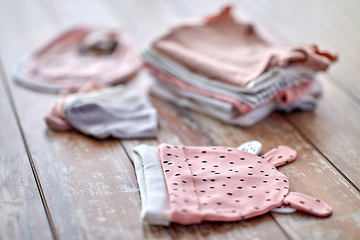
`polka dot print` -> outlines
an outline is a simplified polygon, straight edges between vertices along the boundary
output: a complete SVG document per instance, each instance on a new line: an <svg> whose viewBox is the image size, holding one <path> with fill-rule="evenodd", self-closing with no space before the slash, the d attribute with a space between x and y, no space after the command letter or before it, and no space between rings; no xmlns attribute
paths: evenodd
<svg viewBox="0 0 360 240"><path fill-rule="evenodd" d="M283 205L284 198L289 195L289 184L286 176L277 171L275 167L296 159L296 152L288 147L282 146L272 150L261 157L256 156L238 149L223 147L184 147L162 144L159 148L159 155L162 166L169 195L171 218L173 222L184 224L198 223L202 221L232 221L245 219L263 214L276 207ZM305 205L299 202L300 205Z"/></svg>
<svg viewBox="0 0 360 240"><path fill-rule="evenodd" d="M300 193L294 192L292 192L287 195L284 201L284 203L290 206L308 213L314 214L317 216L324 217L329 216L332 212L332 210L330 206L324 202L323 202L319 200Z"/></svg>
<svg viewBox="0 0 360 240"><path fill-rule="evenodd" d="M189 167L191 165L185 155L186 148L170 145L160 145L159 150L159 156L161 160L163 170L169 195L170 209L172 217L172 221L184 224L188 224L192 222L201 222L201 217L199 205L196 192L193 181L193 175Z"/></svg>

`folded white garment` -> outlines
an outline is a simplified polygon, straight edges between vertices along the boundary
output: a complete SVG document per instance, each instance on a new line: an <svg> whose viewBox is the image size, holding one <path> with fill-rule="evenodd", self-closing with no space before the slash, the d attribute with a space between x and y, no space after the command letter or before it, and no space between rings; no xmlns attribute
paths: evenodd
<svg viewBox="0 0 360 240"><path fill-rule="evenodd" d="M305 81L313 79L315 71L299 65L291 65L285 68L273 67L251 82L244 88L205 77L189 70L180 64L152 49L144 51L143 56L144 60L153 66L163 71L172 75L187 84L207 91L224 95L246 102L251 106L255 108L260 106L266 103L276 95L279 91L288 89Z"/></svg>
<svg viewBox="0 0 360 240"><path fill-rule="evenodd" d="M115 138L145 138L156 137L157 131L157 112L146 99L145 97L140 95L135 89L129 89L122 86L117 86L109 88L101 89L96 91L85 93L78 93L69 95L65 98L64 109L64 114L65 118L70 124L73 127L84 134L93 136L102 139L106 138L111 136Z"/></svg>
<svg viewBox="0 0 360 240"><path fill-rule="evenodd" d="M142 207L141 212L141 220L151 224L168 226L170 223L170 211L167 188L165 182L161 165L158 158L158 148L146 145L140 145L134 148L133 148L131 153L134 164L141 196L141 203Z"/></svg>
<svg viewBox="0 0 360 240"><path fill-rule="evenodd" d="M157 81L151 88L152 93L162 99L181 107L186 107L216 118L226 123L247 127L252 125L260 121L269 115L274 111L281 111L290 112L297 109L305 111L310 111L315 109L317 104L317 100L314 96L319 94L321 91L321 87L317 81L314 81L311 86L312 90L311 94L304 96L288 105L282 105L277 102L272 101L243 115L238 115L232 104L196 93L172 87L172 88L165 84L159 81Z"/></svg>

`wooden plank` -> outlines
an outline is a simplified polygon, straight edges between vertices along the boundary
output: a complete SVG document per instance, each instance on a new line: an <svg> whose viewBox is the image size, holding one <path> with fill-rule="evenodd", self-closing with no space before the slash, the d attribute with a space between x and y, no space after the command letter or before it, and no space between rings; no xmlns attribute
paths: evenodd
<svg viewBox="0 0 360 240"><path fill-rule="evenodd" d="M304 126L304 131L305 137L323 153L336 167L340 169L347 178L359 188L360 182L360 178L354 171L359 165L359 156L356 149L360 149L358 145L360 126L354 119L360 119L360 111L358 111L357 100L347 94L349 93L343 89L339 88L337 83L328 75L321 75L322 83L324 87L324 95L319 102L319 106L315 112L289 114L292 120L292 124L298 129L302 131ZM253 22L263 35L275 42L282 43L288 43L292 41L278 29L281 25L281 22L272 22L270 17L266 16L251 4L246 1L238 1L236 11L240 17L244 16L247 21ZM208 11L215 11L220 7L218 1L214 1L214 5L207 3L207 9L201 8L201 13ZM343 131L347 132L352 140L340 141L336 139L345 139ZM199 9L203 2L199 1L198 5L188 4L188 6ZM335 107L337 101L341 102L342 106ZM334 118L330 116L348 116L350 117L340 117ZM326 126L331 126L331 135L329 130ZM307 118L307 116L317 116L315 117ZM298 116L302 116L301 120ZM330 102L330 99L335 100ZM349 148L354 150L348 150Z"/></svg>
<svg viewBox="0 0 360 240"><path fill-rule="evenodd" d="M360 149L360 145L358 143L360 139L360 126L357 121L360 117L360 113L358 105L359 101L353 97L348 91L344 91L334 79L327 74L323 74L320 78L324 89L323 97L320 99L318 109L313 113L307 113L289 114L289 118L294 126L302 131L310 142L314 145L355 185L360 189L360 178L353 169L358 169L360 157L357 153ZM243 12L254 14L253 21L259 26L266 26L267 30L267 34L271 34L269 29L277 28L282 25L280 21L272 21L272 15L265 15L269 12L262 12L258 9L244 1L239 1L238 8ZM283 35L278 31L274 31L272 38L284 42L286 38L290 40L291 34ZM347 76L346 70L341 70L343 76ZM326 39L322 39L322 43L326 43ZM343 77L337 80L342 81ZM303 35L307 36L305 31Z"/></svg>
<svg viewBox="0 0 360 240"><path fill-rule="evenodd" d="M337 239L341 236L347 235L351 239L355 239L360 233L360 229L357 224L357 219L360 215L360 207L358 200L360 196L358 192L327 160L292 127L279 113L271 115L271 117L250 128L244 129L223 124L200 114L193 114L188 116L194 119L187 122L198 122L197 126L202 126L201 130L217 141L221 145L236 147L242 142L248 140L257 139L264 143L264 151L268 150L275 146L280 144L292 146L299 152L299 159L290 165L281 167L280 170L288 176L291 182L291 187L292 191L297 191L320 198L332 205L334 209L334 214L331 218L320 219L299 213L288 216L273 214L275 218L291 238L298 239ZM199 4L199 9L193 14L196 16L203 13L203 6L211 6L211 2L207 1ZM193 1L190 6L194 6Z"/></svg>
<svg viewBox="0 0 360 240"><path fill-rule="evenodd" d="M25 146L10 100L8 93L5 87L6 77L3 66L3 62L0 62L0 71L1 75L0 86L0 125L1 129L0 134L0 158L1 162L0 185L0 197L1 201L0 206L1 217L0 224L0 239L51 239L52 235L49 223L39 192ZM13 6L2 2L0 9L0 22L6 24L1 30L3 36L0 41L2 45L5 37L11 42L18 43L18 39L11 34L11 29L18 29L18 21L7 22L6 19L12 14ZM10 53L9 49L5 49L1 51L3 59L5 54ZM27 3L22 5L27 8Z"/></svg>
<svg viewBox="0 0 360 240"><path fill-rule="evenodd" d="M187 144L191 145L208 144L214 144L205 133L201 129L195 130L186 126L183 122L188 119L184 116L190 112L181 110L175 109L170 105L162 102L156 99L152 99L160 114L160 123L158 140L133 140L121 141L129 154L131 149L139 144L144 143L152 145L158 145L163 142L171 142L177 144ZM175 224L168 228L155 228L155 229L164 231L167 230L171 234L172 238L187 239L192 238L196 239L205 237L209 238L218 239L219 230L227 229L234 229L228 233L229 239L237 239L233 237L238 235L247 236L250 240L254 237L266 238L266 234L261 231L266 224L268 232L270 232L279 239L286 238L273 221L269 215L261 219L255 219L249 222L220 224L211 223L206 223L196 226L186 227ZM121 21L126 23L124 25L126 30L134 27L134 22L131 22L126 16L125 8L121 8L117 5L110 5L109 9L111 13L117 13L114 17L116 17ZM77 17L74 15L68 16L69 12L66 12L64 2L56 2L55 6L63 19L67 19L67 25L70 22L75 23L81 20L84 16ZM154 228L150 228L146 232L147 235L153 235L150 230ZM142 44L145 38L135 39ZM171 13L162 13L168 16ZM152 3L153 7L158 5ZM111 19L111 16L106 17ZM141 9L139 9L141 14Z"/></svg>
<svg viewBox="0 0 360 240"><path fill-rule="evenodd" d="M268 119L263 121L252 127L245 129L240 129L236 127L220 124L214 132L214 123L206 119L203 123L208 123L203 127L215 138L225 139L223 145L235 147L242 142L256 139L264 144L262 154L278 145L285 145L293 147L298 153L297 161L281 167L278 169L287 176L290 182L290 190L300 192L315 197L324 201L332 206L334 213L331 217L322 219L303 214L299 212L292 215L272 214L277 221L292 239L338 239L344 236L349 239L355 239L360 233L360 228L357 220L360 216L360 194L320 153L315 150L311 144L307 143L299 133L283 118L282 114L277 113L271 115ZM198 118L207 118L199 114Z"/></svg>
<svg viewBox="0 0 360 240"><path fill-rule="evenodd" d="M216 228L216 224L214 224L209 227L205 224L203 228L200 226L196 226L186 227L178 226L178 228L174 227L172 230L177 238L188 238L196 236L205 238L216 238L225 237L219 233L222 233L236 239L238 233L243 233L241 236L246 236L251 239L257 236L250 234L262 234L264 235L256 235L258 236L263 236L269 234L265 231L260 231L265 229L266 230L269 225L268 221L262 222L263 226L260 226L259 222L256 223L257 228L252 231L248 231L249 228L247 227L241 232L237 230L239 224L243 224L249 221L244 221L246 222L227 224L220 224L218 228ZM205 117L201 115L193 114L189 113L184 116L182 114L178 116L181 119L182 123L186 123L189 129L188 134L192 133L192 129L198 130L193 133L193 140L189 141L187 136L181 135L179 140L186 142L192 142L196 143L197 138L195 134L198 134L198 131L206 133L214 131L218 129L223 129L223 127L219 128L219 123L215 121L211 123L212 120ZM221 139L220 144L225 145L231 145L228 139L242 140L237 138L238 136L244 134L243 130L240 131L238 128L234 128L239 130L234 136L221 133L217 133L212 139ZM168 118L177 115L172 115L174 111L173 112L170 107L168 111L163 110L161 114L162 119L162 125L164 128L168 128ZM276 129L281 128L278 126L279 122L276 118L272 124L267 123L265 129L265 133L267 133L270 126ZM159 134L163 137L159 140L177 141L172 135L171 139L165 136L165 134ZM258 136L258 134L265 134L261 131L257 133L257 130L251 130L255 132L251 132L250 130L251 136ZM288 130L285 132L286 128L292 129L291 126L285 124L285 129L282 134L288 134ZM182 125L175 124L171 129L177 129L182 127ZM233 230L228 230L229 226L233 226L237 229ZM210 127L205 128L207 122L211 122ZM310 225L314 222L308 221L302 225L308 224ZM273 230L269 235L276 237ZM266 137L270 141L272 136L270 135ZM156 16L150 15L151 18L156 18ZM310 147L311 153L315 150ZM302 139L299 135L296 135L297 138ZM319 227L319 231L323 231L323 229ZM318 190L318 186L315 186L316 190ZM310 236L305 231L306 236ZM227 138L223 138L222 136L227 136ZM254 219L255 222L258 218ZM285 167L281 168L285 170ZM262 216L261 219L265 219ZM290 227L294 227L291 224ZM199 232L199 228L202 229ZM214 229L215 227L215 231L211 231ZM248 236L244 232L249 234ZM275 133L278 134L277 130ZM356 212L358 210L355 208ZM341 228L343 225L340 225Z"/></svg>
<svg viewBox="0 0 360 240"><path fill-rule="evenodd" d="M339 84L345 86L347 90L353 93L359 100L360 96L360 85L357 80L360 73L358 66L360 65L360 56L356 53L360 48L360 40L359 42L360 33L358 29L360 22L358 15L359 6L356 2L334 1L327 1L321 0L316 2L307 0L308 1L295 2L279 1L275 4L272 4L268 1L247 1L251 4L265 15L268 20L272 23L292 42L314 43L319 43L321 48L328 49L332 49L340 53L340 61L330 69L330 73L335 77Z"/></svg>
<svg viewBox="0 0 360 240"><path fill-rule="evenodd" d="M19 116L20 122L24 132L35 167L38 173L56 230L56 238L61 239L141 239L149 237L159 239L169 239L166 229L144 226L139 221L140 210L138 188L133 168L119 141L113 140L100 141L80 134L76 132L60 133L48 130L42 118L42 114L50 102L56 100L58 96L31 91L15 84L10 80L11 90ZM9 37L1 40L1 50L8 72L14 59L32 48L53 33L55 28L49 27L46 15L42 14L48 9L43 9L34 1L29 0L25 4L15 1L8 1L7 3L9 14L5 14L0 25L1 29L8 29ZM7 28L7 22L16 23L17 28ZM79 13L85 9L78 9ZM12 38L18 41L12 42Z"/></svg>
<svg viewBox="0 0 360 240"><path fill-rule="evenodd" d="M324 92L319 102L318 109L314 112L307 112L303 114L297 113L286 115L292 124L302 132L334 165L349 179L359 188L360 186L360 177L357 171L360 167L360 158L359 154L360 146L360 128L359 124L360 114L360 106L355 102L348 98L347 94L338 90L336 86L328 83L329 76L322 75L320 79L324 88Z"/></svg>
<svg viewBox="0 0 360 240"><path fill-rule="evenodd" d="M0 83L0 157L1 164L0 173L0 210L1 214L0 223L0 239L6 240L25 239L51 239L52 236L49 224L34 177L29 160L19 128L17 124L17 121L10 103L8 94L5 89L2 68L0 67L1 78Z"/></svg>

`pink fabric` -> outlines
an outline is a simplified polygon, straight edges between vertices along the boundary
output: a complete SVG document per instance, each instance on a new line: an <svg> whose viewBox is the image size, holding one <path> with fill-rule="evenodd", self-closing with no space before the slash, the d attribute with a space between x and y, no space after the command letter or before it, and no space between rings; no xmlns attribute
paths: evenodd
<svg viewBox="0 0 360 240"><path fill-rule="evenodd" d="M51 89L59 91L66 88L72 88L77 90L89 80L94 80L104 85L114 85L132 78L141 65L141 63L135 46L125 34L115 29L95 27L75 27L61 34L34 52L24 63L20 70L22 77L21 81L41 89Z"/></svg>
<svg viewBox="0 0 360 240"><path fill-rule="evenodd" d="M51 103L49 109L45 111L44 116L45 121L48 127L49 128L53 130L60 131L67 131L72 129L72 127L65 118L64 113L64 106L65 96L62 96L58 101Z"/></svg>
<svg viewBox="0 0 360 240"><path fill-rule="evenodd" d="M292 46L280 46L267 43L257 35L251 25L241 23L236 21L231 14L231 8L227 7L220 14L210 17L203 23L185 24L176 27L153 43L153 48L160 52L177 61L193 71L211 78L226 82L243 87L268 69L275 66L285 67L292 63L297 63L315 70L326 70L331 63L337 59L337 55L326 52L320 52L317 46L294 45Z"/></svg>
<svg viewBox="0 0 360 240"><path fill-rule="evenodd" d="M177 87L190 91L194 92L217 99L226 102L231 103L238 111L240 116L249 112L254 109L244 101L239 100L228 96L212 92L192 86L187 84L175 77L155 67L148 63L144 63L144 66L155 76L160 80ZM306 80L306 81L289 89L283 90L278 92L270 101L274 100L278 102L283 105L288 105L293 102L310 93L311 89L310 85L312 80Z"/></svg>
<svg viewBox="0 0 360 240"><path fill-rule="evenodd" d="M275 169L274 165L278 166L296 159L296 151L285 146L279 146L261 157L256 156L244 151L232 148L222 147L187 147L162 144L159 148L159 157L163 170L169 196L170 205L171 221L183 224L191 224L203 221L234 221L253 217L264 214L275 207L282 206L289 192L289 183L287 177ZM317 206L311 205L314 211L307 211L315 215L323 210L314 210ZM331 214L331 208L326 208L326 215Z"/></svg>
<svg viewBox="0 0 360 240"><path fill-rule="evenodd" d="M66 95L77 92L76 91L76 89L67 89L67 91L63 92L63 96L59 97L61 98L55 102L51 103L49 109L45 111L44 116L45 121L48 127L53 130L60 131L67 131L72 129L72 127L65 118L64 113L64 107ZM79 93L84 93L94 91L105 87L96 81L90 81L86 83L79 89L77 89Z"/></svg>
<svg viewBox="0 0 360 240"><path fill-rule="evenodd" d="M249 105L244 102L234 98L219 94L207 91L187 84L173 76L162 71L151 65L147 63L144 63L144 66L155 76L159 79L177 87L201 94L210 97L231 103L239 112L240 114L244 114L250 112L252 109Z"/></svg>
<svg viewBox="0 0 360 240"><path fill-rule="evenodd" d="M284 201L284 203L292 207L303 211L320 217L325 217L331 214L331 208L328 204L323 202L319 200L300 193L294 192L292 192L287 195Z"/></svg>
<svg viewBox="0 0 360 240"><path fill-rule="evenodd" d="M283 105L288 105L293 102L310 93L311 93L311 86L310 88L311 81L306 81L302 83L289 89L280 91L274 96L274 99L278 102Z"/></svg>
<svg viewBox="0 0 360 240"><path fill-rule="evenodd" d="M267 159L265 160L270 163L274 166L277 167L295 160L297 156L297 155L296 151L286 146L279 146L275 148L266 153L262 156L263 159Z"/></svg>

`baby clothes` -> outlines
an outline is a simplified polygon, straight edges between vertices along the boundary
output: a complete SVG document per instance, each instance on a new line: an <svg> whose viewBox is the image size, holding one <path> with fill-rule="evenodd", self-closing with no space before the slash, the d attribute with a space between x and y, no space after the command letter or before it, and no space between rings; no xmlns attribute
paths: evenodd
<svg viewBox="0 0 360 240"><path fill-rule="evenodd" d="M269 70L250 82L246 87L240 87L212 79L206 77L193 72L169 58L152 49L144 51L143 56L145 63L145 67L150 70L150 72L159 78L166 80L170 78L182 81L184 85L190 86L199 89L218 95L227 96L246 102L251 107L255 108L269 102L275 94L279 91L293 87L303 82L304 81L313 79L315 75L315 71L300 65L293 64L285 68L274 67Z"/></svg>
<svg viewBox="0 0 360 240"><path fill-rule="evenodd" d="M141 219L146 222L156 225L162 225L166 226L170 224L170 209L164 176L163 173L158 156L158 149L159 148L145 145L140 145L132 149L132 160L134 163L136 174L141 195Z"/></svg>
<svg viewBox="0 0 360 240"><path fill-rule="evenodd" d="M251 26L237 22L232 16L228 7L219 14L206 19L205 22L188 23L177 26L154 42L150 48L143 53L144 65L156 79L156 83L152 86L151 91L155 96L182 107L186 107L210 115L227 123L239 125L244 127L252 125L269 115L272 111L281 110L290 112L296 109L305 110L314 110L317 102L313 86L319 89L319 84L316 80L316 73L327 68L338 57L326 52L322 52L315 46L278 46L267 43L256 34Z"/></svg>
<svg viewBox="0 0 360 240"><path fill-rule="evenodd" d="M61 131L73 128L87 135L93 136L97 138L102 139L109 137L120 138L149 138L156 137L157 131L157 112L146 99L145 97L141 95L134 89L129 89L121 85L88 92L80 92L75 94L71 94L61 99L53 105L52 109L46 113L45 118L46 122L50 128Z"/></svg>
<svg viewBox="0 0 360 240"><path fill-rule="evenodd" d="M137 50L128 36L116 29L99 27L82 26L70 29L59 35L43 46L36 50L27 57L20 60L16 65L14 69L14 77L16 81L28 87L36 90L55 93L68 88L72 88L76 91L89 80L96 81L102 85L111 86L128 80L132 78L141 65Z"/></svg>
<svg viewBox="0 0 360 240"><path fill-rule="evenodd" d="M182 224L191 224L203 221L237 221L261 215L279 206L287 205L306 212L315 216L323 217L331 215L332 211L329 205L321 201L302 194L289 192L289 184L286 176L277 171L275 167L287 163L296 159L296 152L288 147L280 146L259 157L239 149L223 147L188 147L163 144L158 147L158 162L156 163L155 148L142 145L134 149L132 153L141 192L141 197L147 202L143 202L142 219L152 224L168 225L171 221ZM157 211L151 211L152 207L156 207ZM162 194L166 187L167 195ZM151 201L147 194L151 194ZM159 170L161 164L162 174ZM160 183L165 180L165 184ZM152 185L156 182L157 186Z"/></svg>
<svg viewBox="0 0 360 240"><path fill-rule="evenodd" d="M44 113L45 120L49 128L54 130L61 131L65 131L70 130L73 128L70 124L66 119L64 113L64 102L67 94L73 93L72 92L72 91L80 93L84 93L93 91L104 88L102 87L105 87L95 81L89 81L84 84L80 89L74 91L73 89L68 89L67 88L68 92L64 92L63 95L58 101L51 103L49 109Z"/></svg>
<svg viewBox="0 0 360 240"><path fill-rule="evenodd" d="M276 101L272 101L243 115L239 115L237 111L234 110L234 106L230 103L192 92L188 92L183 90L162 84L157 83L152 86L151 90L153 94L180 107L186 107L216 118L226 123L238 125L244 127L250 126L264 119L274 111L280 111L291 112L295 110L310 111L314 110L317 105L317 100L313 95L317 95L321 92L321 88L316 81L311 84L311 93L302 97L288 105L283 105Z"/></svg>
<svg viewBox="0 0 360 240"><path fill-rule="evenodd" d="M209 18L204 23L198 22L191 24L190 23L178 26L172 29L166 34L155 41L152 47L161 53L175 60L189 69L202 75L235 85L243 87L247 85L250 81L258 77L268 69L275 66L285 67L292 63L297 63L317 71L322 70L326 70L330 63L337 59L336 55L325 52L320 52L316 46L304 46L300 45L286 46L280 46L271 44L266 42L257 35L251 25L238 23L231 14L231 8L227 7L219 14Z"/></svg>
<svg viewBox="0 0 360 240"><path fill-rule="evenodd" d="M148 64L144 64L150 71L160 82L160 84L166 83L167 85L171 85L175 88L182 89L186 91L193 92L223 101L231 103L236 109L240 114L244 114L250 111L255 107L258 107L273 100L285 105L289 104L305 95L309 94L311 92L310 83L313 81L309 79L304 79L297 85L292 86L291 88L284 85L277 85L281 88L275 89L271 87L259 92L247 95L247 97L250 97L258 101L254 107L253 103L254 102L249 103L243 100L241 96L237 96L233 97L226 94L226 95L215 92L210 91L187 84L173 76L164 72L162 72Z"/></svg>

